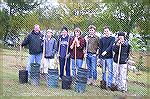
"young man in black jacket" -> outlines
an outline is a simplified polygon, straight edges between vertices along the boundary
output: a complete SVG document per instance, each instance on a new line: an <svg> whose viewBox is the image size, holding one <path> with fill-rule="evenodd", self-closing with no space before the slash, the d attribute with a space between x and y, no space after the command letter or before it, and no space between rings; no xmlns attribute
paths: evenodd
<svg viewBox="0 0 150 99"><path fill-rule="evenodd" d="M100 39L99 52L99 58L103 59L102 60L102 75L101 88L107 89L105 88L108 88L106 87L111 88L112 81L113 75L113 54L112 47L115 41L115 37L111 36L111 34L110 30L108 26L105 26L104 29L104 36ZM106 71L108 71L108 75L106 75Z"/></svg>
<svg viewBox="0 0 150 99"><path fill-rule="evenodd" d="M29 34L28 35L24 40L21 45L20 47L20 51L21 50L23 46L27 46L28 44L29 52L29 56L27 62L26 70L28 71L28 75L30 78L30 64L35 62L36 63L41 64L42 54L42 46L43 38L43 34L40 33L40 26L36 24L35 26L34 24L34 30Z"/></svg>
<svg viewBox="0 0 150 99"><path fill-rule="evenodd" d="M122 92L126 92L127 90L127 61L129 56L130 46L126 40L125 42L125 33L121 32L118 33L118 38L116 42L113 47L113 50L115 54L114 53L113 62L114 60L113 65L113 84L118 88L116 89Z"/></svg>

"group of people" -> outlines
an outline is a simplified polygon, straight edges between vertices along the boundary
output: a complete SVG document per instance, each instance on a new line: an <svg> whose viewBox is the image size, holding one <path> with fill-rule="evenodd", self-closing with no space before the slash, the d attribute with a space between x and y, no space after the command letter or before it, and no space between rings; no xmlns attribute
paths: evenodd
<svg viewBox="0 0 150 99"><path fill-rule="evenodd" d="M39 64L44 63L44 67L42 67L44 71L44 73L48 74L48 68L53 69L55 68L55 63L54 65L55 59L53 58L57 57L58 60L59 58L59 66L60 64L59 72L60 78L61 80L63 75L64 77L64 68L66 72L66 76L71 76L76 77L77 72L78 68L82 67L84 61L85 61L87 66L83 68L88 68L88 79L87 84L90 85L96 85L97 77L97 58L101 59L102 69L102 75L101 88L113 90L118 90L124 92L128 91L127 90L127 62L129 55L130 46L125 38L125 33L123 32L119 32L117 38L111 36L110 28L107 26L104 27L104 31L103 36L99 38L96 34L96 28L93 24L88 27L88 35L84 37L83 38L81 30L78 26L74 30L74 36L70 36L68 32L68 28L67 27L63 27L59 36L57 40L52 36L54 32L50 29L47 30L46 35L43 35L40 31L40 26L36 24L33 31L25 38L20 47L22 50L22 47L28 45L29 49L29 59L27 62L26 70L28 70L28 75L30 75L30 64L35 62ZM107 69L108 70L108 74L106 74ZM42 60L43 58L44 56L44 60ZM70 70L71 68L71 72L70 74Z"/></svg>

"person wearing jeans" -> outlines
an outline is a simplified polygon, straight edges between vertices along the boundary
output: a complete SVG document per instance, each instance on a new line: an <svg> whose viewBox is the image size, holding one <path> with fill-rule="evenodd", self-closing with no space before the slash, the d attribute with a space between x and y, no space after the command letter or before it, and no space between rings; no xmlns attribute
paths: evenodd
<svg viewBox="0 0 150 99"><path fill-rule="evenodd" d="M86 56L85 54L86 58L86 61L89 73L88 75L88 79L87 84L91 85L90 84L96 85L97 75L97 52L99 45L99 38L100 37L96 36L96 27L92 25L90 25L88 29L89 29L89 34L86 39L87 44L86 47Z"/></svg>
<svg viewBox="0 0 150 99"><path fill-rule="evenodd" d="M74 30L74 32L75 36L71 39L69 44L70 46L70 55L71 59L72 71L72 76L74 76L75 78L78 68L81 68L82 66L84 56L84 52L83 51L85 47L86 43L85 40L81 35L81 31L79 27L76 27ZM76 49L76 54L75 52Z"/></svg>
<svg viewBox="0 0 150 99"><path fill-rule="evenodd" d="M106 89L106 88L110 88L112 83L113 73L113 61L112 57L113 59L113 54L112 47L114 43L115 39L115 37L112 37L110 31L109 27L107 26L105 26L104 29L104 35L100 40L99 45L100 43L99 47L100 45L99 50L99 58L103 59L102 60L102 75L101 88ZM108 69L108 76L105 75L107 75L106 72Z"/></svg>
<svg viewBox="0 0 150 99"><path fill-rule="evenodd" d="M69 52L70 48L69 50L69 44L70 38L68 34L68 30L67 27L64 26L61 31L61 35L59 36L57 45L58 49L57 47L58 52L57 50L58 54L57 52L57 57L59 58L60 70L60 78L61 80L63 75L64 77L64 67L66 71L66 76L70 76L70 52L69 54L70 50Z"/></svg>
<svg viewBox="0 0 150 99"><path fill-rule="evenodd" d="M28 76L30 79L30 67L31 69L30 64L32 63L36 63L41 64L42 54L42 46L43 38L43 34L40 33L40 26L36 24L34 27L34 30L29 34L28 35L24 40L20 46L20 49L21 51L23 46L27 46L28 44L29 48L29 53L28 60L27 64L26 69L28 72Z"/></svg>

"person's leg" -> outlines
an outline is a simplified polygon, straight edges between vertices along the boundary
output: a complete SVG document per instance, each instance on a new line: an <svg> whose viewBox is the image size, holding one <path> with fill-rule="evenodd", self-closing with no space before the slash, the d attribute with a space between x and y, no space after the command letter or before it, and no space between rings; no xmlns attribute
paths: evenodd
<svg viewBox="0 0 150 99"><path fill-rule="evenodd" d="M86 58L86 62L88 70L89 74L88 72L88 77L89 79L92 78L92 74L91 65L91 55L89 53Z"/></svg>
<svg viewBox="0 0 150 99"><path fill-rule="evenodd" d="M76 76L76 72L75 61L74 59L71 59L72 71L72 76Z"/></svg>
<svg viewBox="0 0 150 99"><path fill-rule="evenodd" d="M87 54L86 61L88 72L88 79L87 83L88 85L92 83L93 79L92 80L92 76L91 63L91 55L89 54Z"/></svg>
<svg viewBox="0 0 150 99"><path fill-rule="evenodd" d="M127 91L127 64L120 64L120 69L119 82L119 90L122 91Z"/></svg>
<svg viewBox="0 0 150 99"><path fill-rule="evenodd" d="M66 71L66 76L70 76L70 58L67 58Z"/></svg>
<svg viewBox="0 0 150 99"><path fill-rule="evenodd" d="M93 79L96 80L97 80L97 59L96 55L93 55L91 61L92 73Z"/></svg>
<svg viewBox="0 0 150 99"><path fill-rule="evenodd" d="M114 85L118 85L118 64L114 62L113 63L113 77L112 82Z"/></svg>
<svg viewBox="0 0 150 99"><path fill-rule="evenodd" d="M77 69L82 67L83 61L82 59L76 59L76 63Z"/></svg>
<svg viewBox="0 0 150 99"><path fill-rule="evenodd" d="M102 80L106 82L106 60L104 59L102 59Z"/></svg>
<svg viewBox="0 0 150 99"><path fill-rule="evenodd" d="M42 57L42 53L35 55L35 61L36 63L41 64Z"/></svg>
<svg viewBox="0 0 150 99"><path fill-rule="evenodd" d="M48 71L49 59L46 59L45 57L44 62L44 68L43 69L44 73L48 73Z"/></svg>
<svg viewBox="0 0 150 99"><path fill-rule="evenodd" d="M113 76L113 60L111 59L106 59L106 63L108 68L108 75L107 86L110 87L111 87Z"/></svg>
<svg viewBox="0 0 150 99"><path fill-rule="evenodd" d="M49 68L51 69L55 69L55 59L49 59L50 63L49 61Z"/></svg>
<svg viewBox="0 0 150 99"><path fill-rule="evenodd" d="M95 53L94 55L92 55L91 63L92 71L93 81L93 85L96 85L97 75L97 57Z"/></svg>
<svg viewBox="0 0 150 99"><path fill-rule="evenodd" d="M64 68L65 62L65 58L61 58L59 57L60 70L60 77L62 80L62 76L64 75Z"/></svg>
<svg viewBox="0 0 150 99"><path fill-rule="evenodd" d="M27 61L26 69L28 72L28 77L30 77L30 72L31 68L30 64L33 63L34 63L35 57L35 55L31 55L29 54Z"/></svg>

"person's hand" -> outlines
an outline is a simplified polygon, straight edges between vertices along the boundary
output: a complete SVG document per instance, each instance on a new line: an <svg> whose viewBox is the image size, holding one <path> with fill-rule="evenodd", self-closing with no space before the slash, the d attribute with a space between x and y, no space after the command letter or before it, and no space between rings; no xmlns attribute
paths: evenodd
<svg viewBox="0 0 150 99"><path fill-rule="evenodd" d="M105 50L102 54L102 56L106 55L107 52Z"/></svg>
<svg viewBox="0 0 150 99"><path fill-rule="evenodd" d="M70 54L68 54L67 53L66 58L69 58Z"/></svg>
<svg viewBox="0 0 150 99"><path fill-rule="evenodd" d="M84 54L84 58L86 59L87 55L88 54Z"/></svg>
<svg viewBox="0 0 150 99"><path fill-rule="evenodd" d="M59 54L56 54L56 55L57 60L60 56Z"/></svg>

